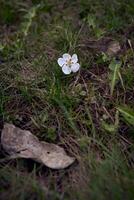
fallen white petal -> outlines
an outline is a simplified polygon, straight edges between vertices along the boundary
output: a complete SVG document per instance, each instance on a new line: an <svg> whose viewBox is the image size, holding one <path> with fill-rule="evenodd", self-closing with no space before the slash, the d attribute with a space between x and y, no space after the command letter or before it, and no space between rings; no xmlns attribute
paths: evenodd
<svg viewBox="0 0 134 200"><path fill-rule="evenodd" d="M78 59L77 55L75 54L73 54L72 57L72 59L71 59L74 64L77 63Z"/></svg>
<svg viewBox="0 0 134 200"><path fill-rule="evenodd" d="M63 54L63 58L66 60L72 59L71 58L71 57L68 53L64 53L66 54Z"/></svg>
<svg viewBox="0 0 134 200"><path fill-rule="evenodd" d="M57 61L60 67L61 66L62 67L65 63L66 62L63 58L59 58Z"/></svg>
<svg viewBox="0 0 134 200"><path fill-rule="evenodd" d="M69 67L70 66L64 65L62 68L63 73L66 74L70 74L71 72L71 68Z"/></svg>
<svg viewBox="0 0 134 200"><path fill-rule="evenodd" d="M79 70L80 66L80 64L78 63L74 63L76 64L71 65L71 71L73 72L77 72Z"/></svg>

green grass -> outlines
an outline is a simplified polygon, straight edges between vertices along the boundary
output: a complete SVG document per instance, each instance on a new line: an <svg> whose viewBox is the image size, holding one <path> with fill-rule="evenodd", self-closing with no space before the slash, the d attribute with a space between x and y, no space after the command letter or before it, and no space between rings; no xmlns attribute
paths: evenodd
<svg viewBox="0 0 134 200"><path fill-rule="evenodd" d="M134 63L134 28L133 24L134 20L134 4L133 0L114 0L108 1L78 0L58 1L48 0L41 1L33 0L30 1L14 0L7 1L1 0L0 15L0 26L1 30L0 37L0 124L1 131L4 122L9 122L24 129L28 129L40 139L60 145L71 155L76 157L77 163L64 170L52 170L33 161L20 159L6 162L0 162L0 200L32 200L36 199L69 200L75 199L80 200L96 200L115 199L120 200L124 199L129 200L134 199L134 160L133 156L134 148L134 75L133 67ZM78 73L67 76L63 74L56 60L66 52L78 54L81 69ZM117 54L107 55L107 49L111 41L118 41L121 46L121 51ZM0 157L4 158L6 153L1 149Z"/></svg>

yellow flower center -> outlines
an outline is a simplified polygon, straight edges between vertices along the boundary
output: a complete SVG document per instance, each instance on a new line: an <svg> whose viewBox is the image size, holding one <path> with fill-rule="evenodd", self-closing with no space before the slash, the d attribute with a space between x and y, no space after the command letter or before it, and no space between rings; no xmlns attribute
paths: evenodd
<svg viewBox="0 0 134 200"><path fill-rule="evenodd" d="M70 58L67 62L67 64L69 67L72 63L71 59Z"/></svg>

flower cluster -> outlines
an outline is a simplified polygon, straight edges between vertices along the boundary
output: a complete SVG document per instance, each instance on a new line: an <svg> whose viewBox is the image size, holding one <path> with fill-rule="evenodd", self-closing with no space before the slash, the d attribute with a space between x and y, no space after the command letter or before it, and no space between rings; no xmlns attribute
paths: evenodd
<svg viewBox="0 0 134 200"><path fill-rule="evenodd" d="M76 54L74 54L71 56L70 54L66 53L60 58L59 57L57 61L60 67L61 67L64 74L70 74L71 72L75 72L74 73L78 71L80 67L80 64L78 62L78 58Z"/></svg>

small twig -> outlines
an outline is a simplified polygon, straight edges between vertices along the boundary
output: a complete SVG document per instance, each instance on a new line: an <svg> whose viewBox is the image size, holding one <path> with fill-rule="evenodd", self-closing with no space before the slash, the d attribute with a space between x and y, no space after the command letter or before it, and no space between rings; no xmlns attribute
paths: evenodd
<svg viewBox="0 0 134 200"><path fill-rule="evenodd" d="M130 145L134 145L133 144L121 135L120 134L120 138Z"/></svg>
<svg viewBox="0 0 134 200"><path fill-rule="evenodd" d="M114 121L114 120L112 116L110 114L105 107L104 105L103 107L104 111L105 111L112 121L113 123Z"/></svg>

